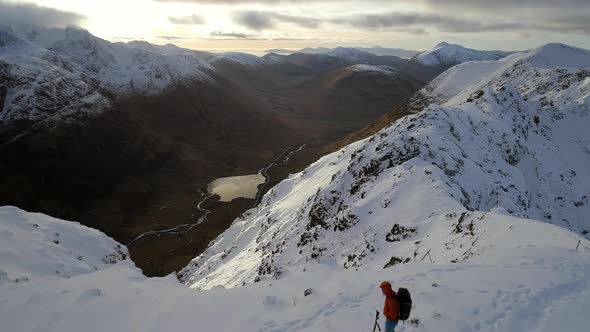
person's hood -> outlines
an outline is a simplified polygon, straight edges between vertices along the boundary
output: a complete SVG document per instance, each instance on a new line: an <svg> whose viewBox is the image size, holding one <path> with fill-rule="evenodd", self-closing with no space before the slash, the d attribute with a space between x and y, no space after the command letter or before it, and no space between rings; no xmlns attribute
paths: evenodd
<svg viewBox="0 0 590 332"><path fill-rule="evenodd" d="M391 296L395 296L395 294L390 283L386 281L383 281L380 286L386 296L391 297Z"/></svg>

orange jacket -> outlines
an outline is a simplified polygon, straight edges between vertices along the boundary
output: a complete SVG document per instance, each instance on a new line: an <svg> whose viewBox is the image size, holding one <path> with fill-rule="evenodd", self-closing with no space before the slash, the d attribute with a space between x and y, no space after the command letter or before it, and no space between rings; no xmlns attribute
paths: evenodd
<svg viewBox="0 0 590 332"><path fill-rule="evenodd" d="M383 313L386 318L390 320L399 320L399 307L397 298L397 294L393 290L390 283L384 280L380 286L383 292L386 296L384 306Z"/></svg>

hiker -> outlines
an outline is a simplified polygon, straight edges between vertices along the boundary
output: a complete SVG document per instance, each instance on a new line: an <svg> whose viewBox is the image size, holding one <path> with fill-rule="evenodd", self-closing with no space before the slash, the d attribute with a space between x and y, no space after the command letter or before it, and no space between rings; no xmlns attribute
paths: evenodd
<svg viewBox="0 0 590 332"><path fill-rule="evenodd" d="M387 281L383 281L380 286L382 291L385 296L385 300L384 304L383 315L386 317L385 330L384 332L394 332L395 326L397 325L399 318L398 314L399 310L399 305L397 295L393 290L391 284Z"/></svg>

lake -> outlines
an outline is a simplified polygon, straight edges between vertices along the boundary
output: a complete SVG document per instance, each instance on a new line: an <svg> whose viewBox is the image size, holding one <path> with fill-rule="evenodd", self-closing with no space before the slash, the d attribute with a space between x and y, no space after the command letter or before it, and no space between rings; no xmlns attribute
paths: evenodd
<svg viewBox="0 0 590 332"><path fill-rule="evenodd" d="M241 197L255 199L258 192L258 186L264 183L266 179L261 173L254 175L250 175L238 176L219 178L209 183L207 189L209 193L213 193L219 195L222 202L229 202L236 198Z"/></svg>

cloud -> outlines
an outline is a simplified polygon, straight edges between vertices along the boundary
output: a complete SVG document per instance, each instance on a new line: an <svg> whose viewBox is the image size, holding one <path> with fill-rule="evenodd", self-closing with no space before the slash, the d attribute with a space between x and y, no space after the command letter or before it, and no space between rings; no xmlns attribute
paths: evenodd
<svg viewBox="0 0 590 332"><path fill-rule="evenodd" d="M169 22L179 25L201 25L206 23L205 19L202 16L194 14L192 15L180 17L168 17Z"/></svg>
<svg viewBox="0 0 590 332"><path fill-rule="evenodd" d="M190 39L190 38L179 36L159 35L161 36L156 36L156 38L164 39L170 41L179 40L183 40Z"/></svg>
<svg viewBox="0 0 590 332"><path fill-rule="evenodd" d="M237 13L234 17L235 22L249 29L258 31L272 29L280 23L288 23L311 29L319 28L323 24L344 25L363 30L374 31L394 31L415 34L425 34L430 31L453 33L511 32L526 34L534 31L551 32L586 33L590 32L590 21L585 14L573 14L565 13L543 16L540 12L535 20L516 19L508 16L502 19L489 20L472 15L468 18L461 18L446 14L436 14L428 12L414 12L410 13L392 12L369 14L352 14L336 18L325 18L321 20L314 17L289 15L267 11L243 11ZM459 0L447 0L451 1L461 1Z"/></svg>
<svg viewBox="0 0 590 332"><path fill-rule="evenodd" d="M288 24L309 29L317 29L324 25L345 26L368 31L394 31L413 34L424 34L430 32L457 33L455 34L498 32L514 33L524 36L539 32L555 34L590 34L590 0L414 0L285 0L155 0L163 2L205 3L212 4L240 5L253 3L286 5L290 7L297 6L313 12L314 4L331 3L335 6L340 2L359 2L358 11L341 16L319 15L293 15L281 13L280 9L263 11L247 10L236 12L233 17L234 22L248 29L256 31L267 31L278 28L280 24ZM392 1L396 3L419 4L421 9L415 12L405 12L386 11L371 13L363 12L364 7L359 4L382 3L386 9Z"/></svg>
<svg viewBox="0 0 590 332"><path fill-rule="evenodd" d="M321 23L319 19L303 16L298 16L282 14L268 11L242 11L234 15L234 21L243 26L258 31L275 27L277 23L284 22L307 28L317 28Z"/></svg>
<svg viewBox="0 0 590 332"><path fill-rule="evenodd" d="M471 20L433 14L413 13L405 13L392 12L376 14L354 15L330 21L336 24L346 24L355 27L369 30L380 29L400 28L404 29L411 28L418 29L426 27L430 27L442 32L473 32L505 30L521 28L513 23L484 23L480 21Z"/></svg>
<svg viewBox="0 0 590 332"><path fill-rule="evenodd" d="M468 9L486 9L501 10L505 9L512 10L515 8L525 8L531 10L548 9L546 8L560 9L575 8L573 9L590 8L590 2L587 0L496 0L492 1L486 0L421 0L432 7L450 7Z"/></svg>
<svg viewBox="0 0 590 332"><path fill-rule="evenodd" d="M29 3L13 3L0 0L0 25L12 26L15 27L38 26L54 28L61 28L73 25L79 25L86 17L74 12L63 11L48 7L44 7Z"/></svg>
<svg viewBox="0 0 590 332"><path fill-rule="evenodd" d="M230 32L214 31L210 33L211 38L212 37L219 38L227 39L225 38L236 39L258 39L258 36L244 33L236 32Z"/></svg>
<svg viewBox="0 0 590 332"><path fill-rule="evenodd" d="M234 17L234 21L239 24L245 27L258 31L271 28L275 26L275 24L269 15L265 15L264 13L255 11L246 11L238 13Z"/></svg>
<svg viewBox="0 0 590 332"><path fill-rule="evenodd" d="M562 8L567 7L572 8L589 7L588 0L496 0L492 1L488 0L397 0L398 3L408 3L412 4L421 3L425 3L434 7L449 7L474 8L481 8L486 9L490 8L497 9L504 7L519 8L527 8L531 9L538 8ZM392 3L392 0L154 0L160 2L192 3L213 4L230 4L239 5L256 3L261 4L283 4L287 3L292 4L327 3L355 2L364 3Z"/></svg>
<svg viewBox="0 0 590 332"><path fill-rule="evenodd" d="M444 15L425 13L404 13L393 12L389 13L360 15L354 15L329 21L335 24L344 24L359 28L368 30L409 29L421 29L430 28L442 32L467 33L509 31L522 33L529 31L562 32L590 32L590 22L585 15L577 15L572 16L568 15L549 17L531 22L523 19L520 20L508 18L506 20L490 21L483 19L467 19Z"/></svg>
<svg viewBox="0 0 590 332"><path fill-rule="evenodd" d="M190 3L211 4L225 4L223 5L231 4L238 5L258 3L259 4L276 4L295 3L299 3L303 4L308 3L331 3L352 2L360 2L358 0L154 0L160 2ZM362 0L361 2L376 2L389 2L392 0Z"/></svg>

